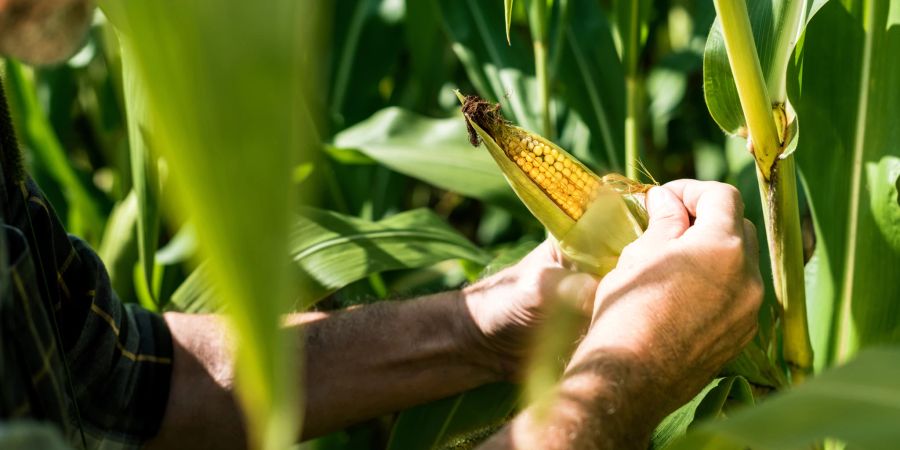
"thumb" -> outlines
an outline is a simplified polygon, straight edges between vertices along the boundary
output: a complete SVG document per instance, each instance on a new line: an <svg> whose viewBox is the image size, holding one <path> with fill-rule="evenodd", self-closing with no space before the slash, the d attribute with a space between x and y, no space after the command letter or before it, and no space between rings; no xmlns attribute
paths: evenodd
<svg viewBox="0 0 900 450"><path fill-rule="evenodd" d="M649 219L648 227L644 233L635 243L642 247L653 248L661 245L670 240L680 237L690 226L689 215L683 203L674 193L663 187L652 187L647 195L646 202Z"/></svg>

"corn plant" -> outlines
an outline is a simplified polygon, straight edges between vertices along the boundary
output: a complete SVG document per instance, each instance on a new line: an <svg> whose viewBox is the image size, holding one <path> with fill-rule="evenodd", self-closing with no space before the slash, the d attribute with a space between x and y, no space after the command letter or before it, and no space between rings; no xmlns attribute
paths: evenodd
<svg viewBox="0 0 900 450"><path fill-rule="evenodd" d="M763 242L761 270L768 280L759 336L701 392L658 425L652 448L799 448L842 441L860 448L890 448L897 442L900 316L899 128L892 123L900 112L900 2L893 0L740 1L448 0L342 0L315 7L302 2L189 2L104 0L85 49L59 68L30 68L9 59L2 64L14 120L25 146L26 164L70 229L99 247L119 296L155 310L229 313L240 342L241 391L255 447L282 447L295 436L301 417L295 365L277 328L279 314L312 308L324 310L454 288L512 264L550 234L576 266L600 275L613 266L620 249L643 231L639 166L661 181L685 177L722 180L737 185ZM472 448L555 380L557 367L538 364L524 387L506 383L488 385L300 444L303 449L405 449ZM564 317L541 332L547 342L539 350L556 361L573 338ZM465 102L463 114L454 90L484 99ZM583 232L587 228L604 228L604 237Z"/></svg>

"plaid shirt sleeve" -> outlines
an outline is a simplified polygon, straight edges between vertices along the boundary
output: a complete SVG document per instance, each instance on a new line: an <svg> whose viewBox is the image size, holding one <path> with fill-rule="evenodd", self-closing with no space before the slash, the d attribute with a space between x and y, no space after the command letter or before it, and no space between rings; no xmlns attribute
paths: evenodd
<svg viewBox="0 0 900 450"><path fill-rule="evenodd" d="M168 397L171 374L172 344L170 333L162 318L135 305L123 304L113 291L105 268L95 252L81 240L66 233L51 206L32 180L9 180L0 180L1 219L0 224L0 333L0 430L18 423L44 422L54 424L73 448L138 448L158 432Z"/></svg>

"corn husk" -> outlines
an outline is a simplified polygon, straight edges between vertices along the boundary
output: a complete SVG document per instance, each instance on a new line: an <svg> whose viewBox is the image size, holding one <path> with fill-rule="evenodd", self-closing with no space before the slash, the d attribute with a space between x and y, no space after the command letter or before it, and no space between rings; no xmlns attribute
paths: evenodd
<svg viewBox="0 0 900 450"><path fill-rule="evenodd" d="M642 234L647 225L647 215L642 196L652 185L641 184L617 174L598 176L563 149L541 136L506 122L499 113L499 106L492 105L476 97L464 97L458 93L470 131L470 142L474 145L483 143L501 170L507 181L532 214L545 226L568 262L580 270L602 276L614 268L623 249ZM572 185L570 189L581 190L576 196L584 202L578 206L560 206L559 196L552 198L560 188L549 189L536 181L534 175L513 161L509 151L501 146L520 137L554 150L558 158L568 158L573 170L586 173L588 182L582 187Z"/></svg>

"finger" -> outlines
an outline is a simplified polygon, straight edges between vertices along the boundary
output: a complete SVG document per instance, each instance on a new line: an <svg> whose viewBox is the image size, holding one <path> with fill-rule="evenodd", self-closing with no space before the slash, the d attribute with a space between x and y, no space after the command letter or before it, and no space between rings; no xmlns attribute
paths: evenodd
<svg viewBox="0 0 900 450"><path fill-rule="evenodd" d="M690 221L688 213L683 204L671 191L663 187L654 187L647 193L646 204L649 217L648 227L642 236L636 242L636 246L645 248L659 246L670 240L680 237L690 227Z"/></svg>
<svg viewBox="0 0 900 450"><path fill-rule="evenodd" d="M695 218L694 226L705 232L715 230L738 234L743 232L743 202L737 189L730 185L717 182L689 180L676 180L663 186L672 191L683 203L688 212Z"/></svg>

